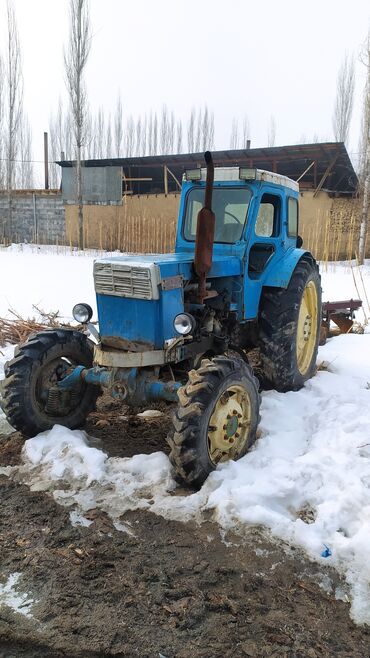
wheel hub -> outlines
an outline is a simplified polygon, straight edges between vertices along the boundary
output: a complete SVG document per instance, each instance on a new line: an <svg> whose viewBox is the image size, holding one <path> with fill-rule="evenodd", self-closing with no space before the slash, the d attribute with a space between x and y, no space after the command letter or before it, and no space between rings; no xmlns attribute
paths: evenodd
<svg viewBox="0 0 370 658"><path fill-rule="evenodd" d="M239 425L237 415L234 415L227 421L226 426L226 434L228 438L231 438L235 434L237 430Z"/></svg>
<svg viewBox="0 0 370 658"><path fill-rule="evenodd" d="M68 373L72 366L71 360L64 357L53 360L42 369L36 383L37 402L41 410L48 415L61 417L66 415L75 409L79 403L80 391L78 391L66 394L58 390L57 385Z"/></svg>
<svg viewBox="0 0 370 658"><path fill-rule="evenodd" d="M310 367L315 348L317 332L317 322L318 304L316 287L314 281L309 281L305 287L302 297L299 312L297 326L296 348L298 369L302 375L306 374Z"/></svg>
<svg viewBox="0 0 370 658"><path fill-rule="evenodd" d="M244 447L248 438L251 414L251 410L249 396L243 387L239 386L233 386L222 393L216 403L209 422L208 433L208 445L210 458L215 464L237 458L238 455Z"/></svg>

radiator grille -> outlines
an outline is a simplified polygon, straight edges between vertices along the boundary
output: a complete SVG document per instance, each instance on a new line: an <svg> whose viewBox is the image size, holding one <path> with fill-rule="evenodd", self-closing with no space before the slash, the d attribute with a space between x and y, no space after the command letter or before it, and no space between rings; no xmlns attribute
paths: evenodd
<svg viewBox="0 0 370 658"><path fill-rule="evenodd" d="M158 294L157 281L152 268L138 267L128 265L123 263L101 262L94 263L94 273L95 289L96 293L101 294L144 299L158 299Z"/></svg>

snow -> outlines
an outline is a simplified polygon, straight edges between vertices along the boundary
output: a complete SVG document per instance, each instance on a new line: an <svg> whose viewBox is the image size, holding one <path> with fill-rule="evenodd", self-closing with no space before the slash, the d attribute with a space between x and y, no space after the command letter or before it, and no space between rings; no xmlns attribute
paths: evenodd
<svg viewBox="0 0 370 658"><path fill-rule="evenodd" d="M96 303L93 282L93 260L102 254L101 252L89 250L84 253L65 247L14 244L6 248L0 246L0 317L11 317L9 309L16 310L23 318L38 316L33 304L45 312L59 311L61 317L67 320L72 319L71 311L76 302L85 302L91 305L96 315Z"/></svg>
<svg viewBox="0 0 370 658"><path fill-rule="evenodd" d="M367 327L364 335L347 334L331 339L319 352L319 372L301 391L282 394L272 391L262 393L261 436L252 451L239 461L221 465L208 479L200 491L186 496L177 492L168 458L161 452L129 458L108 457L84 432L71 431L59 426L26 442L23 451L23 464L9 472L9 476L26 483L33 489L49 490L57 502L71 508L71 523L87 526L85 514L89 509L98 508L110 515L117 530L129 531L122 517L127 510L144 509L170 519L202 521L210 510L223 532L233 528L242 534L249 525L262 525L277 539L301 548L313 560L335 567L346 580L350 588L351 614L356 623L370 623L370 566L366 560L370 538L370 335ZM79 299L92 303L91 255L35 253L27 249L28 266L33 273L33 282L20 297L22 287L0 291L0 304L9 299L13 308L33 303L36 289L46 311L56 300L63 314ZM353 278L353 271L368 316L364 286L370 298L370 267L357 268L352 269L346 264L329 265L322 273L324 301L358 297ZM69 267L74 268L74 283L62 291L61 304L51 281L56 282ZM50 277L37 277L37 271L44 270L44 258L49 258ZM20 261L24 253L14 250L9 252L15 262ZM70 300L71 289L77 298ZM356 319L363 321L360 310ZM330 555L324 558L326 546ZM18 271L14 261L13 271Z"/></svg>
<svg viewBox="0 0 370 658"><path fill-rule="evenodd" d="M69 515L71 524L74 527L82 526L83 527L89 527L93 522L94 521L88 519L81 514L77 511L76 510L72 510Z"/></svg>
<svg viewBox="0 0 370 658"><path fill-rule="evenodd" d="M370 297L370 264L358 268L354 262L337 262L323 265L321 269L322 289L323 291L322 296L323 302L350 299L362 299L364 310L359 309L356 319L361 322L364 322L364 315L369 319L370 313L370 309L369 305Z"/></svg>
<svg viewBox="0 0 370 658"><path fill-rule="evenodd" d="M18 592L16 587L20 579L22 574L18 572L15 572L10 575L4 585L0 584L0 608L6 606L23 615L28 617L32 617L31 611L32 605L35 601L31 598L29 594Z"/></svg>

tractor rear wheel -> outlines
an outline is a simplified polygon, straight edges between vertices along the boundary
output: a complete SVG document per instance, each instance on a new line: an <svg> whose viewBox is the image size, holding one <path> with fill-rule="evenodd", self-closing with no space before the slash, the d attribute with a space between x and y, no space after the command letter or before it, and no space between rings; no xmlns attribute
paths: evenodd
<svg viewBox="0 0 370 658"><path fill-rule="evenodd" d="M15 357L5 364L5 379L2 384L1 406L10 425L27 436L34 436L38 433L52 428L55 423L74 429L83 425L89 412L93 410L99 391L98 387L89 386L82 382L78 390L59 394L56 383L63 378L69 369L77 365L92 367L93 355L92 345L84 334L71 330L56 329L44 331L33 335L29 340L15 351Z"/></svg>
<svg viewBox="0 0 370 658"><path fill-rule="evenodd" d="M309 378L315 374L321 321L321 283L318 267L313 257L304 256L298 263L293 273L287 289L265 288L261 299L259 331L261 360L262 367L265 380L277 390L283 392L291 390L299 390Z"/></svg>
<svg viewBox="0 0 370 658"><path fill-rule="evenodd" d="M199 488L208 476L220 463L241 458L255 442L259 416L260 399L257 381L250 366L243 360L239 358L223 356L216 356L211 359L203 359L199 369L190 371L187 384L178 391L179 403L173 419L174 430L167 440L171 448L170 460L176 471L178 481Z"/></svg>

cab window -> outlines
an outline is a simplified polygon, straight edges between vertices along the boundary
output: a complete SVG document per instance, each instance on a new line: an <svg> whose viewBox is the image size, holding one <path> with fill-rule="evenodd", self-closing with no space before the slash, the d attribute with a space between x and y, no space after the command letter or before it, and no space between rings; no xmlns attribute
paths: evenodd
<svg viewBox="0 0 370 658"><path fill-rule="evenodd" d="M262 237L272 237L278 235L279 231L279 225L281 201L279 196L268 194L263 194L261 199L255 226L255 235Z"/></svg>
<svg viewBox="0 0 370 658"><path fill-rule="evenodd" d="M298 202L296 198L289 197L288 202L288 235L295 238L298 234Z"/></svg>
<svg viewBox="0 0 370 658"><path fill-rule="evenodd" d="M251 191L247 188L214 188L212 198L212 208L215 215L215 242L232 244L241 239L247 216L248 209L251 197ZM188 193L184 226L184 238L190 241L194 241L196 236L197 218L199 212L203 206L204 200L204 188L194 188Z"/></svg>

